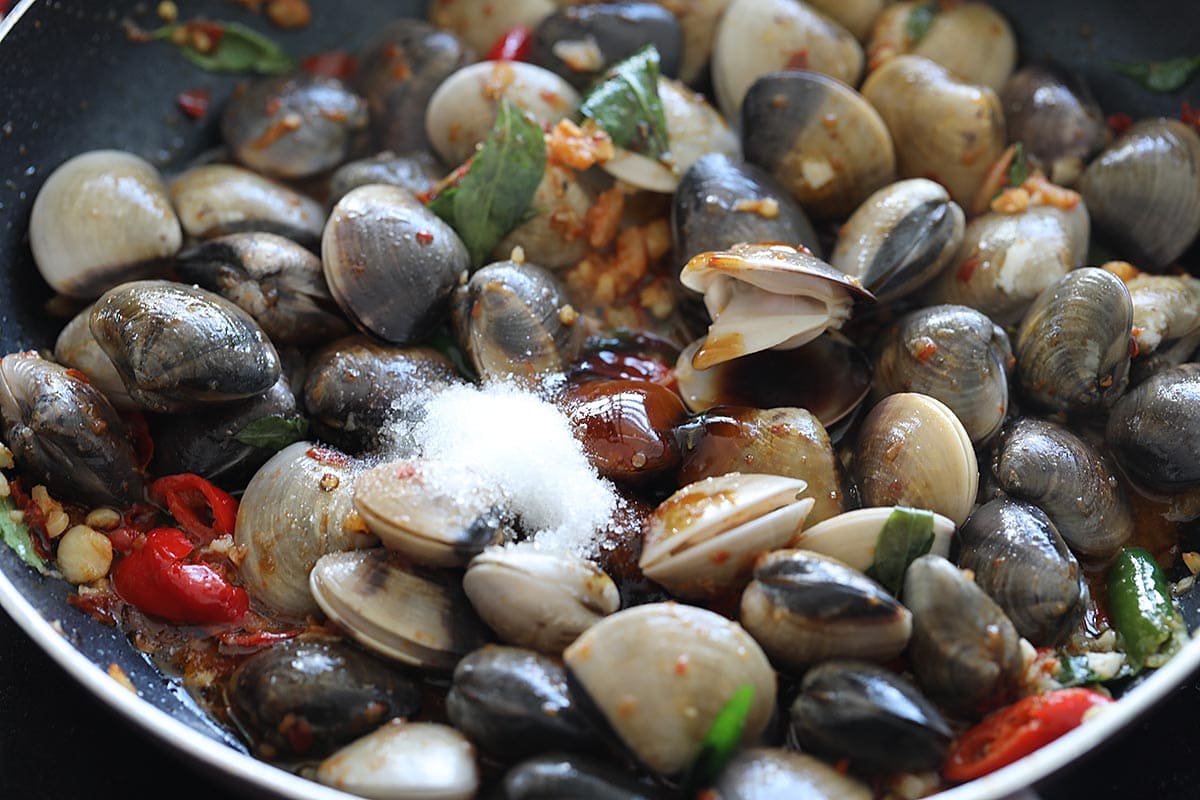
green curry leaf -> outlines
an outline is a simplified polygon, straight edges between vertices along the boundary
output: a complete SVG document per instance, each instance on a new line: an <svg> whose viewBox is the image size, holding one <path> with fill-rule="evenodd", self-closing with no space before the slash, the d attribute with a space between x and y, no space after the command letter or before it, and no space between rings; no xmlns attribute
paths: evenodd
<svg viewBox="0 0 1200 800"><path fill-rule="evenodd" d="M632 56L616 64L592 87L583 100L580 110L583 115L592 120L608 134L617 146L655 158L660 158L668 153L669 145L665 116L658 88L660 55L653 45L647 45Z"/></svg>
<svg viewBox="0 0 1200 800"><path fill-rule="evenodd" d="M692 797L699 791L711 785L731 758L741 741L754 698L754 687L748 683L736 688L714 719L701 745L700 752L693 764L684 783L686 797Z"/></svg>
<svg viewBox="0 0 1200 800"><path fill-rule="evenodd" d="M905 21L905 33L908 39L914 44L920 42L930 31L940 10L938 0L931 0L913 8Z"/></svg>
<svg viewBox="0 0 1200 800"><path fill-rule="evenodd" d="M301 416L270 415L252 421L242 428L234 437L239 442L246 445L267 450L276 451L296 442L304 440L308 432L308 420Z"/></svg>
<svg viewBox="0 0 1200 800"><path fill-rule="evenodd" d="M288 71L294 67L295 61L276 43L251 28L236 22L193 22L172 24L156 30L150 34L152 38L169 40L177 46L183 56L197 67L212 72L253 73L268 75L280 74ZM189 25L203 27L216 42L210 51L201 51L194 46L190 37L177 37L177 31L187 30Z"/></svg>
<svg viewBox="0 0 1200 800"><path fill-rule="evenodd" d="M1200 55L1189 57L1183 56L1163 61L1153 62L1114 63L1112 69L1136 80L1145 88L1153 92L1166 93L1177 91L1190 82L1200 73Z"/></svg>
<svg viewBox="0 0 1200 800"><path fill-rule="evenodd" d="M933 515L931 511L897 507L889 517L878 536L874 562L866 571L867 575L878 582L894 595L899 596L902 590L905 572L912 561L930 551L934 540L933 525Z"/></svg>
<svg viewBox="0 0 1200 800"><path fill-rule="evenodd" d="M1017 142L1014 147L1014 152L1013 159L1008 174L1008 183L1010 187L1021 187L1029 177L1030 173L1028 162L1024 148L1023 143Z"/></svg>
<svg viewBox="0 0 1200 800"><path fill-rule="evenodd" d="M22 561L42 574L46 574L48 570L45 561L39 556L34 545L29 527L23 522L18 522L12 519L11 512L17 509L11 496L0 499L0 535L7 546L13 550Z"/></svg>

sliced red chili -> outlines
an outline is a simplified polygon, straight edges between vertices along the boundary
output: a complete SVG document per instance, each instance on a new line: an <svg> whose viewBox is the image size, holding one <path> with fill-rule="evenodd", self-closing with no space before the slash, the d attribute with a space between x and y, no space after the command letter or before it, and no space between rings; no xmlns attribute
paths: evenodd
<svg viewBox="0 0 1200 800"><path fill-rule="evenodd" d="M187 116L193 119L202 119L208 114L211 97L209 90L205 88L199 87L186 90L177 95L176 102L181 111Z"/></svg>
<svg viewBox="0 0 1200 800"><path fill-rule="evenodd" d="M532 30L526 26L515 26L503 34L495 43L487 55L487 60L496 61L527 61L532 48Z"/></svg>
<svg viewBox="0 0 1200 800"><path fill-rule="evenodd" d="M214 624L235 622L249 611L249 596L244 589L232 585L211 565L183 561L194 549L194 545L181 530L174 528L159 528L149 532L142 547L121 559L112 574L112 585L120 597L145 613L179 624Z"/></svg>
<svg viewBox="0 0 1200 800"><path fill-rule="evenodd" d="M314 54L307 57L301 62L302 68L307 72L314 75L342 79L352 76L357 70L357 60L350 54L345 51L337 50Z"/></svg>
<svg viewBox="0 0 1200 800"><path fill-rule="evenodd" d="M161 477L149 486L151 495L162 497L171 513L182 528L202 543L206 543L217 537L233 533L236 523L238 503L231 495L199 476L190 473ZM201 514L212 519L211 526L201 519Z"/></svg>
<svg viewBox="0 0 1200 800"><path fill-rule="evenodd" d="M958 782L973 780L1014 762L1040 748L1081 724L1085 713L1093 708L1113 702L1108 696L1086 688L1071 688L1030 696L993 713L958 738L951 747L943 771L947 779Z"/></svg>

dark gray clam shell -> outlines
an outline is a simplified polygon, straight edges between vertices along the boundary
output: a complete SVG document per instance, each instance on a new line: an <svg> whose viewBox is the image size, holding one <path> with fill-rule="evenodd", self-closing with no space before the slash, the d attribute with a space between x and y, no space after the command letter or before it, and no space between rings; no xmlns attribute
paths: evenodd
<svg viewBox="0 0 1200 800"><path fill-rule="evenodd" d="M1200 364L1190 363L1154 375L1123 396L1113 408L1107 425L1106 440L1121 467L1138 482L1169 491L1176 491L1200 485L1200 391Z"/></svg>
<svg viewBox="0 0 1200 800"><path fill-rule="evenodd" d="M1023 143L1026 154L1042 164L1052 177L1056 169L1078 170L1088 158L1103 146L1106 129L1103 113L1083 81L1076 75L1058 65L1047 63L1034 63L1024 67L1011 74L1000 91L1008 132L1009 141Z"/></svg>
<svg viewBox="0 0 1200 800"><path fill-rule="evenodd" d="M908 650L909 662L919 685L929 698L952 713L973 716L1007 702L1015 692L1024 671L1018 633L1000 606L958 568L940 556L926 555L915 560L907 569L902 600L913 615L913 634Z"/></svg>
<svg viewBox="0 0 1200 800"><path fill-rule="evenodd" d="M985 442L999 430L1008 410L1008 371L1012 358L1009 340L1003 330L982 313L964 306L937 305L909 313L885 330L877 346L874 392L881 395L903 392L917 392L937 398L954 412L975 445Z"/></svg>
<svg viewBox="0 0 1200 800"><path fill-rule="evenodd" d="M365 734L394 717L410 717L419 710L421 697L417 685L389 665L340 640L306 635L262 650L242 663L230 678L228 693L231 714L265 758L321 757Z"/></svg>
<svg viewBox="0 0 1200 800"><path fill-rule="evenodd" d="M805 673L800 693L789 709L789 736L806 751L816 752L834 759L846 758L854 769L872 772L916 772L940 768L953 735L941 712L911 684L890 670L868 662L845 660L824 662Z"/></svg>
<svg viewBox="0 0 1200 800"><path fill-rule="evenodd" d="M596 758L572 753L550 753L528 759L513 767L504 775L502 800L560 800L565 797L577 800L658 800L662 793L652 786L637 780L626 770Z"/></svg>
<svg viewBox="0 0 1200 800"><path fill-rule="evenodd" d="M334 204L353 189L370 184L381 184L397 186L418 194L432 190L442 175L434 156L426 151L417 151L404 155L397 155L389 150L371 157L348 162L334 171L329 180L329 203Z"/></svg>
<svg viewBox="0 0 1200 800"><path fill-rule="evenodd" d="M205 164L188 170L174 179L170 186L171 199L178 213L181 225L188 236L200 239L244 231L264 231L279 234L306 246L314 245L319 242L326 219L324 211L316 201L279 182L242 167L229 164Z"/></svg>
<svg viewBox="0 0 1200 800"><path fill-rule="evenodd" d="M1107 458L1090 443L1064 427L1051 422L1022 417L1006 426L997 445L993 469L999 487L1009 495L1026 500L1044 511L1072 550L1086 558L1104 560L1114 555L1132 536L1134 529L1133 509Z"/></svg>
<svg viewBox="0 0 1200 800"><path fill-rule="evenodd" d="M644 2L618 2L564 7L542 19L534 31L530 61L556 73L579 90L584 90L611 65L632 55L647 45L653 45L659 53L661 74L673 78L678 76L682 47L682 29L674 14L659 4Z"/></svg>
<svg viewBox="0 0 1200 800"><path fill-rule="evenodd" d="M267 391L279 378L281 371L278 355L262 329L245 311L218 295L202 289L165 281L144 281L124 284L105 293L94 305L90 325L93 334L121 376L132 398L150 411L173 413L204 404L250 398Z"/></svg>
<svg viewBox="0 0 1200 800"><path fill-rule="evenodd" d="M1080 188L1097 231L1115 247L1119 255L1146 269L1161 269L1182 255L1200 231L1200 135L1179 120L1160 118L1138 122L1091 162L1081 179Z"/></svg>
<svg viewBox="0 0 1200 800"><path fill-rule="evenodd" d="M1052 647L1062 642L1075 628L1082 616L1086 596L1082 570L1048 516L1038 507L1028 503L1001 497L990 501L976 510L959 531L961 545L958 566L974 571L976 584L1003 608L1019 634L1038 647Z"/></svg>
<svg viewBox="0 0 1200 800"><path fill-rule="evenodd" d="M1096 409L1111 406L1124 391L1128 383L1133 312L1129 291L1118 277L1102 268L1084 267L1070 272L1040 294L1026 313L1018 330L1015 352L1020 383L1026 396L1041 406L1054 410Z"/></svg>

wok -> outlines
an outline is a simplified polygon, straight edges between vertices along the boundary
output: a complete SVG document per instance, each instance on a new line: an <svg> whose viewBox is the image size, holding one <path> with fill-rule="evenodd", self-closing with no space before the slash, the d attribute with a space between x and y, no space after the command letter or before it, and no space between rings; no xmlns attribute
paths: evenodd
<svg viewBox="0 0 1200 800"><path fill-rule="evenodd" d="M169 171L216 141L216 114L194 123L176 111L174 97L182 90L200 86L210 88L216 101L227 95L237 78L205 73L192 67L166 44L131 45L118 24L126 15L155 25L145 1L23 0L0 25L0 353L52 345L59 323L42 312L50 293L34 269L25 232L33 197L51 169L85 149L113 147L140 153ZM73 785L65 774L27 780L15 775L38 764L6 763L4 753L33 752L28 743L53 731L53 713L69 714L81 695L73 686L63 698L26 695L31 686L47 691L62 679L58 673L18 676L13 664L45 670L43 651L87 691L154 741L164 742L204 774L251 795L328 799L347 797L250 759L237 739L208 720L182 689L166 679L116 631L95 621L66 604L67 583L34 575L6 548L0 547L0 605L29 638L23 639L4 618L0 632L18 638L0 658L0 678L24 682L0 688L0 795L60 796L54 789ZM1160 774L1147 776L1148 783L1119 783L1128 747L1143 755L1160 746L1175 755L1200 749L1200 732L1184 725L1200 711L1200 641L1194 641L1165 667L1131 690L1112 712L1013 766L939 796L947 800L1004 797L1035 783L1055 796L1109 796L1108 791L1165 797L1195 796L1200 761L1186 758L1172 776L1161 772L1173 759L1158 760ZM1183 99L1200 106L1200 88L1195 84L1176 95L1152 95L1110 70L1110 63L1194 54L1200 30L1200 4L1175 0L1145 0L1135 5L1123 0L993 0L1017 29L1022 60L1051 56L1083 74L1106 112L1121 111L1135 116L1177 113ZM354 50L387 20L420 11L424 3L385 1L315 2L315 23L299 33L270 33L295 55L336 48ZM223 0L180 0L182 15L237 19L263 29L264 21ZM108 713L83 707L83 730L75 732L75 743L106 736ZM111 664L119 665L139 691L134 696L105 674ZM89 792L94 796L126 796L127 792L103 781ZM207 794L212 788L188 778L184 796ZM137 767L176 778L177 769L169 763ZM143 738L119 739L104 746L145 748ZM1096 757L1079 762L1089 751L1108 741L1103 764ZM46 708L48 719L28 718Z"/></svg>

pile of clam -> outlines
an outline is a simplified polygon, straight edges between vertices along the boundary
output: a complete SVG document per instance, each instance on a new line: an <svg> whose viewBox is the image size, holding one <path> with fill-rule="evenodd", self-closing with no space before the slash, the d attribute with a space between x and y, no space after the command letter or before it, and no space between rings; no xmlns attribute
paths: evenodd
<svg viewBox="0 0 1200 800"><path fill-rule="evenodd" d="M945 3L914 41L915 2L754 0L566 5L546 0L440 0L425 20L400 20L380 34L346 81L300 73L257 80L224 107L222 157L167 174L129 152L93 151L64 162L41 187L29 222L32 251L45 282L79 307L50 354L14 353L0 361L1 431L21 473L71 504L124 508L143 501L147 474L128 436L130 413L144 414L156 446L150 476L192 471L242 496L231 550L240 580L264 615L328 621L321 631L263 649L240 663L227 682L229 713L256 753L368 798L474 798L490 773L495 797L661 798L689 784L710 726L734 693L752 686L740 751L712 779L718 797L870 797L876 791L933 792L953 737L989 711L1031 692L1034 648L1071 655L1115 647L1103 617L1102 572L1123 546L1200 515L1200 282L1179 265L1200 230L1200 135L1179 120L1147 119L1114 136L1082 82L1053 65L1020 68L1009 24L984 2ZM606 69L650 43L658 49L669 159L621 150L587 170L550 160L528 215L476 266L459 234L422 202L439 179L472 157L506 100L549 128L578 117L581 96ZM622 501L596 546L570 549L540 540L486 469L428 456L416 437L431 397L471 382L510 384L560 408L595 471ZM882 534L895 516L919 515L933 533L884 580ZM310 440L268 449L239 436L251 422L306 419ZM478 61L506 29L532 28L529 62ZM1093 235L1125 262L1088 263ZM1026 176L1009 181L1015 142L1023 143Z"/></svg>

